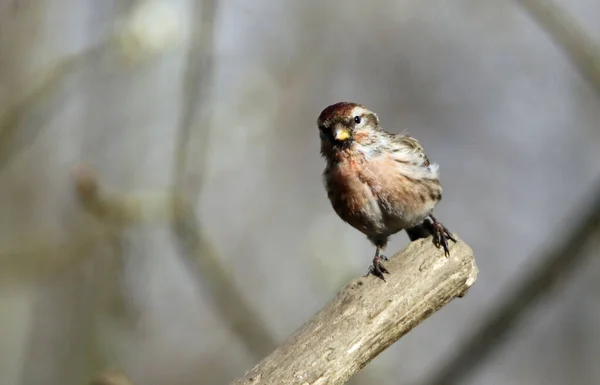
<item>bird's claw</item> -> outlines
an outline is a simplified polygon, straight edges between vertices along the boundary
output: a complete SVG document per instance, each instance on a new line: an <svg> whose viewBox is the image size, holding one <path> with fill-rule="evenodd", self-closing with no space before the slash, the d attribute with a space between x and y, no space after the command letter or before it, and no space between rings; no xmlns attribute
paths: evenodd
<svg viewBox="0 0 600 385"><path fill-rule="evenodd" d="M433 243L438 249L441 245L443 247L445 256L449 258L448 239L449 239L456 243L456 240L450 232L442 223L438 221L432 216L433 238Z"/></svg>
<svg viewBox="0 0 600 385"><path fill-rule="evenodd" d="M386 273L386 274L390 274L389 272L381 262L381 260L383 260L388 261L389 259L385 256L382 255L378 257L377 256L373 258L373 263L369 268L367 275L371 274L383 280L384 281L386 281L383 274Z"/></svg>

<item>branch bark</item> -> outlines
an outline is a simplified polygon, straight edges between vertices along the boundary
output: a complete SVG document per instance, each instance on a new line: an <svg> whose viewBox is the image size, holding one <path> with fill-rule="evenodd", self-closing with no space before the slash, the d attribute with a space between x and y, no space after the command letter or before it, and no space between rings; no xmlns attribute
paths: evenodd
<svg viewBox="0 0 600 385"><path fill-rule="evenodd" d="M384 350L454 298L463 296L477 279L478 270L471 249L457 237L457 243L451 245L451 255L448 259L432 243L430 238L414 241L391 259L387 266L392 274L386 276L386 284L373 276L358 278L346 285L337 296L283 344L241 378L231 385L304 384L342 384Z"/></svg>

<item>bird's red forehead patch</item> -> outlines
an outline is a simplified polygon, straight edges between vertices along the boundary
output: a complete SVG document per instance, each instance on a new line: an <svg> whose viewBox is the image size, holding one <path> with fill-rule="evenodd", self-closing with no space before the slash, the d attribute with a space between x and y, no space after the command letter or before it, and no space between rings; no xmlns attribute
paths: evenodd
<svg viewBox="0 0 600 385"><path fill-rule="evenodd" d="M333 120L337 118L345 117L349 116L352 110L356 107L363 107L360 105L355 103L349 102L338 102L327 107L323 110L319 116L318 121L324 122L325 121L329 121Z"/></svg>

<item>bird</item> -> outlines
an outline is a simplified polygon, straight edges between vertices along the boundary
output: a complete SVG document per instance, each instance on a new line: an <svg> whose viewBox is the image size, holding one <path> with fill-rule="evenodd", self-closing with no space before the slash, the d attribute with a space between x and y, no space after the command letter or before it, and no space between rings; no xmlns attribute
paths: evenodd
<svg viewBox="0 0 600 385"><path fill-rule="evenodd" d="M324 160L323 183L329 200L336 214L345 222L364 234L375 247L375 255L366 275L372 274L385 281L384 273L389 274L382 262L389 260L383 253L391 236L405 230L411 242L432 235L432 241L437 248L443 247L445 257L449 257L448 240L457 241L447 228L433 216L433 210L442 199L442 191L437 164L430 162L419 142L411 136L388 132L381 127L378 115L359 103L342 101L328 106L322 110L317 120L321 146L320 153Z"/></svg>

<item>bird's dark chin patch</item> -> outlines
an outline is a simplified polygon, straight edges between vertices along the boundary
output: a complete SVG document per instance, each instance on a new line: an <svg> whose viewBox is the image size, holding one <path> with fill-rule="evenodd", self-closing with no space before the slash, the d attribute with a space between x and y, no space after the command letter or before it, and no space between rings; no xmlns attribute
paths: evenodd
<svg viewBox="0 0 600 385"><path fill-rule="evenodd" d="M333 140L333 141L328 140L322 142L321 149L321 155L325 158L331 160L337 159L344 154L351 148L353 141L352 139L341 141L337 141Z"/></svg>
<svg viewBox="0 0 600 385"><path fill-rule="evenodd" d="M352 144L355 141L351 138L341 141L336 141L334 140L333 144L333 148L337 150L342 150L350 148Z"/></svg>

